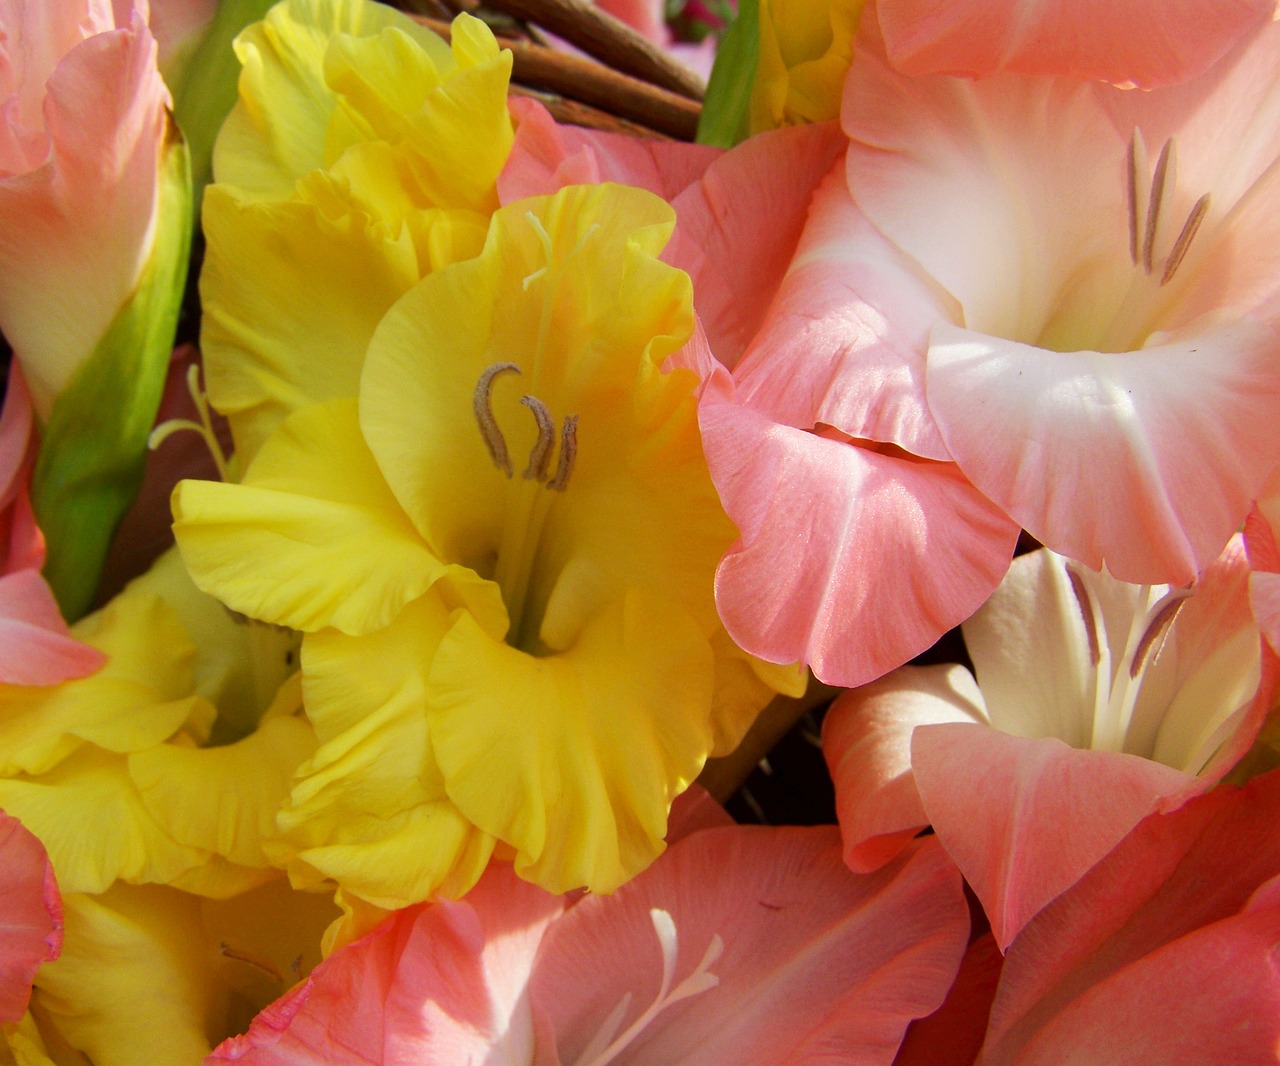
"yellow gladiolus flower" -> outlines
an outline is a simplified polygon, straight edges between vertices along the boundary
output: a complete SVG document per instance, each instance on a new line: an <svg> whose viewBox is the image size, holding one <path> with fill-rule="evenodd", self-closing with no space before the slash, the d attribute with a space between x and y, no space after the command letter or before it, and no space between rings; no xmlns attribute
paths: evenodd
<svg viewBox="0 0 1280 1066"><path fill-rule="evenodd" d="M280 857L298 884L332 877L345 892L385 908L469 888L494 850L512 855L521 875L556 892L579 886L609 892L661 853L669 803L697 774L707 756L730 750L776 688L795 688L799 675L754 663L725 639L712 598L712 574L736 531L721 510L702 455L692 373L661 369L694 328L688 276L658 261L675 219L668 204L639 189L606 185L568 188L553 197L517 202L495 213L482 255L425 277L387 312L369 342L358 397L305 406L281 423L237 484L183 482L174 494L175 533L196 583L246 615L302 630L305 705L320 742L280 816Z"/></svg>
<svg viewBox="0 0 1280 1066"><path fill-rule="evenodd" d="M243 65L237 102L219 136L214 156L215 183L206 192L203 221L209 244L201 280L204 350L210 401L230 420L241 463L247 462L281 419L304 403L355 395L368 338L386 310L425 273L479 252L496 198L496 181L514 138L506 103L511 61L482 22L464 14L453 23L451 45L398 11L371 0L285 0L237 38L236 51Z"/></svg>

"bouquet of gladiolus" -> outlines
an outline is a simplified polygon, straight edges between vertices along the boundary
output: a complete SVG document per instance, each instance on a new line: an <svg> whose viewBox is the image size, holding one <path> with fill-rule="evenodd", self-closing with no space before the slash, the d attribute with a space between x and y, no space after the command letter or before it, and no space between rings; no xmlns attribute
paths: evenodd
<svg viewBox="0 0 1280 1066"><path fill-rule="evenodd" d="M1280 92L1280 25L1273 0L999 3L992 0L487 1L11 0L0 5L0 324L9 357L0 438L0 1062L21 1066L799 1064L1251 1064L1280 1062ZM768 771L776 794L817 795L784 825L758 801ZM785 772L770 752L805 735L818 767Z"/></svg>

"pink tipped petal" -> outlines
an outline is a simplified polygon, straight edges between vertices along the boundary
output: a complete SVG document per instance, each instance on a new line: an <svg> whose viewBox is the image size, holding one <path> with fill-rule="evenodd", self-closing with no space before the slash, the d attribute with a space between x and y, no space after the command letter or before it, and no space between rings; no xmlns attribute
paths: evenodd
<svg viewBox="0 0 1280 1066"><path fill-rule="evenodd" d="M1009 949L981 1063L985 1066L1047 1066L1068 1061L1274 1064L1280 1033L1280 971L1275 956L1280 934L1280 773L1270 773L1241 789L1225 787L1190 801L1179 811L1146 819L1074 887L1033 920Z"/></svg>
<svg viewBox="0 0 1280 1066"><path fill-rule="evenodd" d="M72 678L84 677L98 669L106 660L102 652L73 638L70 634L48 585L36 570L23 570L0 578L0 683L18 685L53 685Z"/></svg>
<svg viewBox="0 0 1280 1066"><path fill-rule="evenodd" d="M1256 572L1250 578L1250 599L1255 618L1269 645L1275 651L1280 652L1280 573Z"/></svg>
<svg viewBox="0 0 1280 1066"><path fill-rule="evenodd" d="M508 867L494 866L463 902L416 906L395 913L370 934L334 953L316 968L306 982L262 1012L245 1035L223 1042L208 1062L242 1062L249 1066L371 1066L411 1062L419 1066L454 1066L460 1062L524 1065L531 1061L533 1033L525 989L535 952L545 929L563 907L561 900L515 878Z"/></svg>
<svg viewBox="0 0 1280 1066"><path fill-rule="evenodd" d="M556 1035L559 1062L599 1062L610 1042L621 1052L610 1064L740 1064L746 1066L825 1061L890 1064L908 1022L940 1005L959 964L969 926L959 880L934 842L922 842L874 875L852 876L841 862L839 840L833 828L733 827L696 834L675 845L650 870L609 897L587 897L548 932L533 978L535 1007ZM660 995L665 961L671 967L667 996Z"/></svg>
<svg viewBox="0 0 1280 1066"><path fill-rule="evenodd" d="M1073 749L1053 738L1014 737L983 725L941 724L919 727L912 736L911 761L920 798L936 834L982 903L1002 951L1037 912L1076 881L1150 812L1175 807L1207 784L1199 779L1143 758L1122 753Z"/></svg>
<svg viewBox="0 0 1280 1066"><path fill-rule="evenodd" d="M928 822L911 770L911 736L916 726L949 722L986 723L983 699L971 674L961 666L905 667L880 680L843 694L833 704L823 722L823 751L836 791L836 804L847 866L858 873L876 869L899 853Z"/></svg>
<svg viewBox="0 0 1280 1066"><path fill-rule="evenodd" d="M1280 436L1275 433L1275 410L1280 401L1280 362L1275 357L1276 334L1259 322L1244 318L1204 326L1140 351L1120 354L1051 352L942 324L934 329L927 360L927 399L953 457L973 483L1044 545L1127 582L1189 582L1214 560L1246 515L1280 457ZM1090 486L1087 501L1071 486Z"/></svg>
<svg viewBox="0 0 1280 1066"><path fill-rule="evenodd" d="M710 163L705 173L672 201L679 220L675 237L664 253L665 260L689 272L694 283L695 305L717 358L731 370L756 333L789 264L806 219L815 187L829 173L848 142L835 123L822 123L769 132L749 139Z"/></svg>
<svg viewBox="0 0 1280 1066"><path fill-rule="evenodd" d="M170 99L155 66L156 45L141 18L134 12L125 28L99 33L74 46L60 61L49 80L43 118L49 138L48 158L25 173L8 172L0 182L0 269L6 282L0 289L0 328L24 365L37 410L47 416L54 397L80 360L90 353L134 287L150 249L157 191L157 170L167 128L166 107Z"/></svg>
<svg viewBox="0 0 1280 1066"><path fill-rule="evenodd" d="M62 940L62 907L52 868L42 844L16 819L0 812L0 1023L16 1022L25 1014L34 976L41 963L55 959L60 952Z"/></svg>
<svg viewBox="0 0 1280 1066"><path fill-rule="evenodd" d="M27 472L26 464L33 441L32 434L34 426L30 396L19 364L15 359L10 366L3 410L0 414L0 507L8 507L24 487L24 477Z"/></svg>
<svg viewBox="0 0 1280 1066"><path fill-rule="evenodd" d="M612 182L638 186L670 200L699 177L723 150L707 146L668 141L647 140L556 123L544 106L535 101L512 98L512 111L519 122L513 147L498 181L499 198L504 205L529 196L552 194L567 185Z"/></svg>
<svg viewBox="0 0 1280 1066"><path fill-rule="evenodd" d="M722 562L716 577L717 604L728 632L748 651L772 662L805 661L824 682L851 687L873 680L927 648L981 605L999 581L1012 554L1018 529L965 481L953 465L914 461L776 424L749 408L708 397L701 403L700 418L712 478L741 536Z"/></svg>
<svg viewBox="0 0 1280 1066"><path fill-rule="evenodd" d="M804 428L827 424L852 437L891 443L923 458L950 459L925 402L923 356L933 321L958 314L953 301L923 278L917 266L881 236L852 201L840 165L815 192L810 217L772 308L735 372L742 401L784 423Z"/></svg>
<svg viewBox="0 0 1280 1066"><path fill-rule="evenodd" d="M910 75L941 73L983 77L1002 70L1151 87L1185 81L1205 71L1248 31L1258 26L1274 9L1273 0L1056 0L1031 4L1018 0L951 0L943 5L930 0L896 0L879 5L879 16L890 57L897 68Z"/></svg>

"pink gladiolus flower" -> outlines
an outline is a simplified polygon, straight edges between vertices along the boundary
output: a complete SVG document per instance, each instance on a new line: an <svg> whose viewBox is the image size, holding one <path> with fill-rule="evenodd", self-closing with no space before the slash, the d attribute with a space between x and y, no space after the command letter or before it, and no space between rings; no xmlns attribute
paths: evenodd
<svg viewBox="0 0 1280 1066"><path fill-rule="evenodd" d="M1102 80L1148 88L1185 81L1205 71L1241 37L1273 12L1276 0L1094 0L1054 0L1032 4L1008 0L950 0L945 5L927 0L895 0L882 6L879 16L889 55L897 68L910 75L941 73L968 76L986 76L1001 71Z"/></svg>
<svg viewBox="0 0 1280 1066"><path fill-rule="evenodd" d="M51 591L39 573L45 557L44 542L31 510L29 487L36 443L31 404L19 363L12 363L3 411L0 415L0 683L22 685L50 685L94 672L105 660L101 652L72 638Z"/></svg>
<svg viewBox="0 0 1280 1066"><path fill-rule="evenodd" d="M894 442L913 454L954 461L980 491L1046 546L1127 581L1187 583L1217 556L1280 461L1280 271L1274 249L1280 241L1280 24L1268 23L1197 80L1139 93L1075 80L1001 75L977 81L940 76L908 78L890 68L873 19L864 19L845 93L842 121L850 140L846 194L817 207L810 229L826 235L808 253L822 268L814 292L844 291L866 303L844 318L815 296L808 365L830 364L843 377L839 396L869 408L846 433ZM797 373L798 358L776 362L775 380ZM858 348L858 361L831 355Z"/></svg>
<svg viewBox="0 0 1280 1066"><path fill-rule="evenodd" d="M825 751L834 779L847 859L854 869L873 869L929 823L982 902L998 943L1003 949L1034 914L1073 883L1147 814L1176 807L1219 780L1249 748L1265 717L1280 678L1277 659L1263 644L1248 607L1248 565L1238 538L1191 592L1124 585L1042 551L1016 559L1004 584L963 629L978 682L962 667L908 668L837 700L824 726Z"/></svg>
<svg viewBox="0 0 1280 1066"><path fill-rule="evenodd" d="M968 919L958 880L934 842L924 841L876 874L856 876L844 868L834 830L727 826L696 832L673 845L650 869L611 896L591 896L571 905L515 878L506 866L493 867L464 901L409 908L323 962L303 984L260 1016L245 1036L223 1043L209 1062L340 1066L409 1060L446 1066L465 1061L545 1066L621 1063L777 1064L835 1052L842 1061L890 1064L908 1022L936 1008L955 973L967 937Z"/></svg>
<svg viewBox="0 0 1280 1066"><path fill-rule="evenodd" d="M17 1021L25 1012L30 995L32 980L40 964L58 957L62 941L62 907L52 867L42 845L18 820L0 812L0 916L0 1019L0 1023Z"/></svg>
<svg viewBox="0 0 1280 1066"><path fill-rule="evenodd" d="M156 69L154 40L135 5L104 0L20 0L3 6L0 43L0 270L0 327L26 372L37 414L47 419L54 399L93 350L135 287L151 250L156 214L159 164L166 131L169 96Z"/></svg>

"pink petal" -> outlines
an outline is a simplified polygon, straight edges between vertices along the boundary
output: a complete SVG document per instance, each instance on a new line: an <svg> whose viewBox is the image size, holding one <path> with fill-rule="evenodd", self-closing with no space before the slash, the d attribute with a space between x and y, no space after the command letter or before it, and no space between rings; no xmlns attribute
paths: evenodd
<svg viewBox="0 0 1280 1066"><path fill-rule="evenodd" d="M449 1066L464 1062L529 1063L533 1036L525 989L534 956L546 926L563 908L561 900L515 878L508 866L493 866L463 902L416 906L395 913L369 934L334 953L314 970L306 982L260 1013L246 1035L224 1041L209 1058L209 1063L239 1061L256 1066L381 1066L385 1063Z"/></svg>
<svg viewBox="0 0 1280 1066"><path fill-rule="evenodd" d="M751 409L707 395L699 412L710 470L726 510L741 532L716 574L717 603L726 629L743 648L772 662L804 661L826 682L851 687L870 681L918 654L975 610L998 584L1011 556L1018 529L967 484L953 465L915 461L780 425Z"/></svg>
<svg viewBox="0 0 1280 1066"><path fill-rule="evenodd" d="M733 827L696 834L673 846L652 868L610 897L587 897L555 924L544 942L533 978L535 1007L555 1034L559 1061L575 1062L619 1002L631 994L617 1029L622 1033L656 999L664 963L651 910L665 910L675 927L674 986L686 980L717 936L724 950L707 968L719 981L661 1010L612 1063L765 1064L818 1061L833 1055L843 1062L890 1063L908 1022L939 1005L960 961L968 926L958 879L934 842L922 842L876 874L853 876L844 868L834 828Z"/></svg>
<svg viewBox="0 0 1280 1066"><path fill-rule="evenodd" d="M1122 753L1073 749L1056 739L1014 737L983 725L941 724L919 727L912 736L911 759L917 789L931 825L983 905L1002 951L1037 912L1081 877L1151 811L1173 809L1208 783L1155 762Z"/></svg>
<svg viewBox="0 0 1280 1066"><path fill-rule="evenodd" d="M1280 929L1280 773L1270 773L1241 790L1225 787L1190 801L1179 811L1146 819L1074 887L1033 920L1009 949L981 1063L985 1066L1047 1064L1067 1061L1192 1063L1273 1063L1280 1038L1280 972L1275 955Z"/></svg>
<svg viewBox="0 0 1280 1066"><path fill-rule="evenodd" d="M1156 347L1116 355L1090 352L1057 353L940 324L934 331L927 361L927 399L953 457L973 483L1045 546L1127 582L1185 584L1213 561L1247 513L1280 458L1280 437L1274 432L1276 407L1280 402L1280 362L1275 358L1276 334L1257 321L1237 319L1170 336Z"/></svg>
<svg viewBox="0 0 1280 1066"><path fill-rule="evenodd" d="M98 649L82 643L71 636L51 591L41 575L36 570L24 570L0 577L0 683L19 685L53 685L69 679L87 676L102 666L106 658Z"/></svg>
<svg viewBox="0 0 1280 1066"><path fill-rule="evenodd" d="M981 77L1003 70L1152 87L1187 80L1205 71L1248 30L1255 28L1275 7L1270 0L1099 0L1056 0L1028 5L1017 0L952 0L944 4L923 0L897 0L879 5L879 18L892 62L903 72L912 75L943 73Z"/></svg>
<svg viewBox="0 0 1280 1066"><path fill-rule="evenodd" d="M873 871L900 852L928 823L911 771L911 736L916 726L946 722L986 723L983 699L971 674L963 666L904 667L885 678L839 696L823 721L823 751L836 791L836 804L846 863L855 872Z"/></svg>
<svg viewBox="0 0 1280 1066"><path fill-rule="evenodd" d="M836 163L847 141L833 122L773 131L751 138L711 162L704 173L672 200L679 219L675 237L662 258L688 272L694 282L695 306L717 358L732 369L758 329L788 267L806 219L815 187Z"/></svg>
<svg viewBox="0 0 1280 1066"><path fill-rule="evenodd" d="M136 12L126 27L98 34L76 45L62 57L49 80L43 120L51 142L46 160L24 174L9 172L0 182L0 267L6 282L0 289L0 327L24 366L37 411L46 418L54 397L77 364L92 350L136 283L150 249L160 155L168 127L166 112L169 96L156 69L154 40Z"/></svg>
<svg viewBox="0 0 1280 1066"><path fill-rule="evenodd" d="M52 867L41 843L14 818L0 812L0 916L0 1018L0 1022L16 1022L25 1014L34 976L40 964L58 957L62 941L62 907Z"/></svg>
<svg viewBox="0 0 1280 1066"><path fill-rule="evenodd" d="M984 1040L989 1012L996 993L1004 959L989 931L971 942L962 962L958 976L942 1006L934 1013L911 1024L893 1066L937 1066L940 1062L952 1066L968 1066L974 1062Z"/></svg>
<svg viewBox="0 0 1280 1066"><path fill-rule="evenodd" d="M944 461L950 458L924 400L924 356L931 324L941 317L958 314L950 300L920 277L920 270L879 234L850 198L841 166L816 191L808 223L772 308L735 373L743 401L781 422L804 428L827 424L853 437L896 444L915 455Z"/></svg>
<svg viewBox="0 0 1280 1066"><path fill-rule="evenodd" d="M723 150L707 146L668 141L647 140L556 123L544 106L532 100L512 98L511 110L518 123L514 144L498 182L499 198L504 205L525 197L551 194L570 184L592 184L609 181L638 186L669 200L697 179Z"/></svg>

